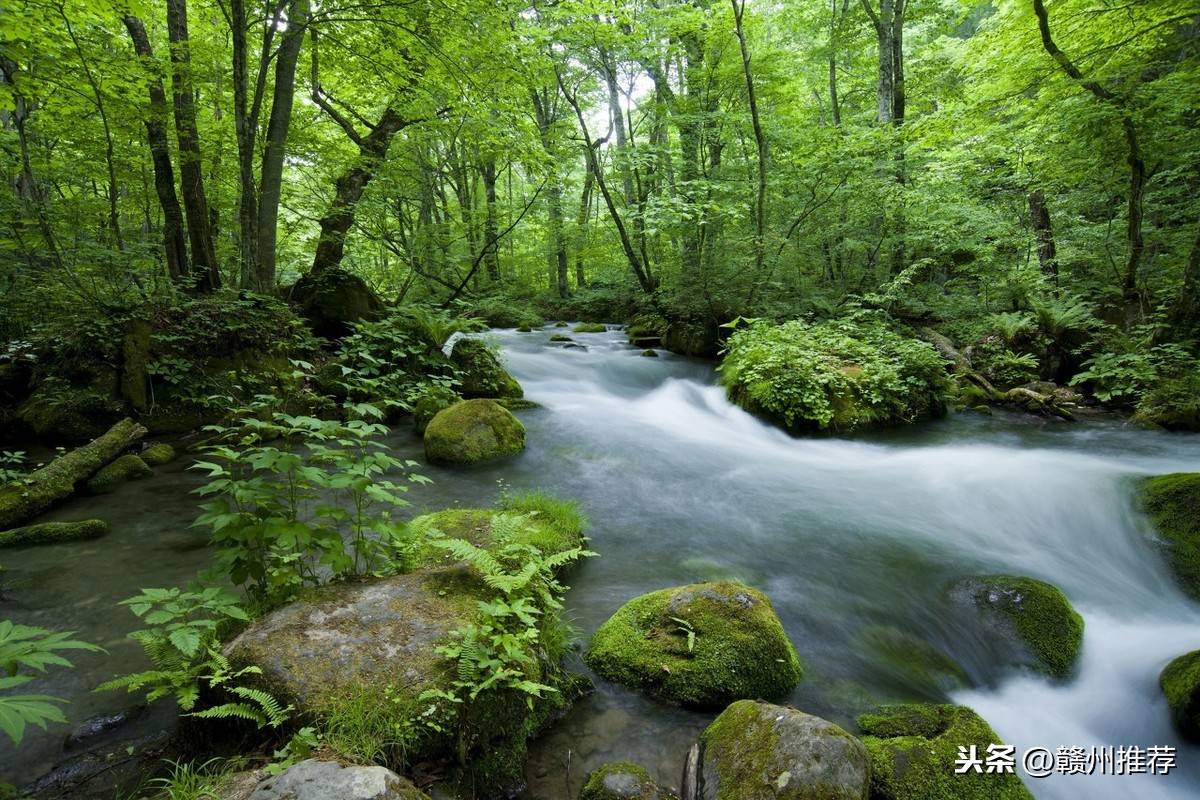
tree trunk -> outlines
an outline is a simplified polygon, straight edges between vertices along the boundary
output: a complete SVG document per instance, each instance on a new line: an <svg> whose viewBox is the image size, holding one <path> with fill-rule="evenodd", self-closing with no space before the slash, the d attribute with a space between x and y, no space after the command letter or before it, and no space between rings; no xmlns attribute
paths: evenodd
<svg viewBox="0 0 1200 800"><path fill-rule="evenodd" d="M743 14L746 0L731 0L735 21L735 32L739 43L750 111L757 152L757 187L755 211L755 268L754 275L756 279L762 274L766 243L765 236L768 151L766 138L760 119L754 83L750 56L743 26Z"/></svg>
<svg viewBox="0 0 1200 800"><path fill-rule="evenodd" d="M182 209L177 196L166 125L167 113L167 100L161 80L156 75L148 81L150 108L145 124L152 160L156 193L163 213L163 238L166 266L172 281L188 274L187 250ZM142 20L126 14L124 22L138 56L149 63L153 57L152 48Z"/></svg>
<svg viewBox="0 0 1200 800"><path fill-rule="evenodd" d="M1185 267L1179 296L1169 318L1170 331L1175 340L1188 340L1193 338L1200 328L1200 233L1198 233L1190 251Z"/></svg>
<svg viewBox="0 0 1200 800"><path fill-rule="evenodd" d="M550 173L548 177L547 192L548 221L547 246L550 288L558 293L560 297L566 297L569 292L568 278L568 258L563 234L562 191L561 177L554 163L553 143L551 136L552 128L557 116L554 110L554 102L549 98L550 90L545 90L546 97L537 89L530 91L540 136L543 148L550 160Z"/></svg>
<svg viewBox="0 0 1200 800"><path fill-rule="evenodd" d="M703 48L699 33L689 32L681 36L686 56L684 75L686 94L684 105L676 114L681 156L679 175L681 195L697 218L693 222L683 221L680 248L682 278L685 283L698 281L701 275L702 263L702 227L698 212L701 171L701 139Z"/></svg>
<svg viewBox="0 0 1200 800"><path fill-rule="evenodd" d="M579 234L579 240L576 246L575 265L576 288L583 288L586 284L583 252L585 248L587 236L587 229L595 177L590 160L585 158L585 178L581 193L580 208L577 223L577 227Z"/></svg>
<svg viewBox="0 0 1200 800"><path fill-rule="evenodd" d="M496 191L496 163L494 157L487 157L480 166L481 177L484 183L486 210L484 229L485 246L487 247L484 263L489 280L495 283L499 281L500 277L497 242L497 226L495 212L497 198Z"/></svg>
<svg viewBox="0 0 1200 800"><path fill-rule="evenodd" d="M191 76L186 0L166 0L168 31L171 58L175 124L178 143L183 205L186 216L191 253L191 260L197 280L197 290L203 292L212 291L220 286L220 277L211 230L209 211L204 189L200 145L196 122Z"/></svg>
<svg viewBox="0 0 1200 800"><path fill-rule="evenodd" d="M278 215L281 196L283 162L294 97L296 67L309 17L309 0L291 0L288 10L287 26L275 58L275 76L272 103L264 144L259 190L259 204L257 222L258 238L256 260L252 274L252 283L259 291L268 292L274 289L276 278L276 254Z"/></svg>
<svg viewBox="0 0 1200 800"><path fill-rule="evenodd" d="M1056 254L1056 248L1049 211L1045 201L1044 192L1040 189L1030 193L1028 201L1031 224L1034 232L1037 252L1040 268L1044 275L1052 280L1056 288L1058 284L1058 266Z"/></svg>

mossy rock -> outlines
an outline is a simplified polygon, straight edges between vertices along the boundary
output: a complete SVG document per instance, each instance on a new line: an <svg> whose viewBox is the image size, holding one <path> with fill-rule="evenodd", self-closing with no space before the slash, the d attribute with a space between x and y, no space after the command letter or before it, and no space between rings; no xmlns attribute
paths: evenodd
<svg viewBox="0 0 1200 800"><path fill-rule="evenodd" d="M930 696L943 695L947 691L968 686L970 682L967 673L956 661L921 638L894 627L876 625L864 629L860 635L860 639L875 664L891 678L910 691Z"/></svg>
<svg viewBox="0 0 1200 800"><path fill-rule="evenodd" d="M40 438L56 441L81 442L100 436L124 415L123 403L108 392L92 387L76 387L55 378L43 382L17 409L15 416Z"/></svg>
<svg viewBox="0 0 1200 800"><path fill-rule="evenodd" d="M113 491L121 484L129 480L141 479L152 475L152 470L140 456L132 454L126 454L116 459L102 468L86 482L86 490L92 494L104 494Z"/></svg>
<svg viewBox="0 0 1200 800"><path fill-rule="evenodd" d="M291 300L298 305L301 315L307 319L315 335L331 339L339 339L353 332L354 323L377 319L383 314L384 304L362 278L345 270L336 268L316 273L309 273L300 278L291 289Z"/></svg>
<svg viewBox="0 0 1200 800"><path fill-rule="evenodd" d="M418 434L423 434L428 426L429 422L441 411L460 401L462 398L452 390L441 387L436 387L428 390L421 394L414 404L412 412L414 427Z"/></svg>
<svg viewBox="0 0 1200 800"><path fill-rule="evenodd" d="M1034 661L1029 666L1061 680L1069 676L1078 657L1082 646L1084 623L1061 590L1051 584L1031 578L1006 575L990 575L965 579L956 584L951 593L958 597L965 597L1027 649Z"/></svg>
<svg viewBox="0 0 1200 800"><path fill-rule="evenodd" d="M523 390L519 383L504 369L490 348L481 340L469 338L461 338L455 344L450 356L451 362L458 368L460 381L459 392L465 398L519 398L523 396Z"/></svg>
<svg viewBox="0 0 1200 800"><path fill-rule="evenodd" d="M659 356L658 352L652 349L647 349L641 352L641 356L644 357L654 358L658 358Z"/></svg>
<svg viewBox="0 0 1200 800"><path fill-rule="evenodd" d="M629 601L595 632L586 656L587 664L602 677L669 701L700 708L720 708L737 699L782 697L797 685L802 675L801 663L767 597L753 588L734 582L712 582L655 591Z"/></svg>
<svg viewBox="0 0 1200 800"><path fill-rule="evenodd" d="M555 323L554 327L559 328L563 328L568 327L568 323L564 321L559 321Z"/></svg>
<svg viewBox="0 0 1200 800"><path fill-rule="evenodd" d="M1200 741L1200 649L1181 656L1171 661L1161 672L1159 680L1160 686L1168 702L1176 726L1182 735L1194 741Z"/></svg>
<svg viewBox="0 0 1200 800"><path fill-rule="evenodd" d="M457 403L437 413L429 423L424 433L425 456L433 463L466 464L518 454L525 449L525 427L507 410L492 400L474 399Z"/></svg>
<svg viewBox="0 0 1200 800"><path fill-rule="evenodd" d="M437 649L452 642L454 631L479 621L479 602L495 595L472 571L456 566L447 568L421 569L391 578L330 584L308 592L300 599L260 617L226 646L225 651L236 666L256 665L262 672L252 680L282 701L294 705L298 717L319 721L332 715L344 720L347 707L355 716L382 709L397 732L409 731L401 748L407 765L427 761L452 764L456 780L488 790L477 796L500 796L520 782L528 739L573 698L575 683L539 658L526 677L558 688L540 700L512 689L483 692L476 702L459 709L458 724L447 724L439 731L426 724L430 701L421 697L426 692L451 692L455 674L454 665Z"/></svg>
<svg viewBox="0 0 1200 800"><path fill-rule="evenodd" d="M628 341L636 346L659 345L668 327L667 321L659 315L640 315L631 321L626 330L626 334Z"/></svg>
<svg viewBox="0 0 1200 800"><path fill-rule="evenodd" d="M142 460L148 465L153 466L160 466L169 463L175 459L177 454L174 448L170 444L159 442L155 442L147 445L139 455Z"/></svg>
<svg viewBox="0 0 1200 800"><path fill-rule="evenodd" d="M1194 599L1200 600L1200 473L1173 473L1146 479L1141 487L1141 507L1149 517L1166 548L1168 562L1173 571L1182 590Z"/></svg>
<svg viewBox="0 0 1200 800"><path fill-rule="evenodd" d="M63 542L97 538L108 533L109 527L107 522L97 519L91 519L73 522L52 522L40 523L0 532L0 547L58 543Z"/></svg>
<svg viewBox="0 0 1200 800"><path fill-rule="evenodd" d="M701 735L700 781L703 800L867 800L870 783L870 759L864 745L840 727L826 720L797 710L758 701L742 700L729 705Z"/></svg>
<svg viewBox="0 0 1200 800"><path fill-rule="evenodd" d="M566 343L575 341L571 337L564 334L554 334L549 337L549 341L557 343Z"/></svg>
<svg viewBox="0 0 1200 800"><path fill-rule="evenodd" d="M607 326L601 323L593 323L583 322L585 323L580 323L573 327L572 331L575 333L605 333L607 330Z"/></svg>
<svg viewBox="0 0 1200 800"><path fill-rule="evenodd" d="M533 328L529 325L521 325L516 328L517 332L527 333L532 332Z"/></svg>
<svg viewBox="0 0 1200 800"><path fill-rule="evenodd" d="M429 796L417 788L407 779L382 766L345 765L337 761L312 758L297 763L277 774L259 778L259 774L253 774L250 780L228 779L220 795L223 800L429 800ZM212 797L207 792L202 797Z"/></svg>
<svg viewBox="0 0 1200 800"><path fill-rule="evenodd" d="M419 516L409 524L422 533L435 530L450 538L464 539L480 547L487 547L493 544L492 531L492 519L495 514L504 513L504 509L449 509ZM577 523L568 522L531 512L526 526L516 542L535 546L546 556L586 545L581 517ZM422 548L417 556L418 563L424 566L453 564L453 556L439 549L426 546Z"/></svg>
<svg viewBox="0 0 1200 800"><path fill-rule="evenodd" d="M677 800L677 794L658 785L644 768L639 765L628 762L617 762L605 764L589 773L578 800Z"/></svg>
<svg viewBox="0 0 1200 800"><path fill-rule="evenodd" d="M710 358L716 357L720 351L718 336L718 328L716 322L677 321L669 324L662 338L662 345L666 349L679 354Z"/></svg>
<svg viewBox="0 0 1200 800"><path fill-rule="evenodd" d="M980 758L986 758L988 745L1003 743L983 718L965 706L926 704L902 704L884 707L873 713L861 715L857 721L864 734L862 740L871 758L871 800L1032 800L1032 796L1016 774L954 772L960 749L975 746Z"/></svg>

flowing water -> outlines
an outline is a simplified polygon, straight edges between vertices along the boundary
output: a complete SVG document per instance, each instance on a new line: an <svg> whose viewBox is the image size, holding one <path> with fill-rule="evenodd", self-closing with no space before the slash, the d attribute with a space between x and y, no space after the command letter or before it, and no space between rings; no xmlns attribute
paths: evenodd
<svg viewBox="0 0 1200 800"><path fill-rule="evenodd" d="M1025 781L1038 798L1180 798L1200 796L1200 749L1179 741L1157 686L1157 673L1170 658L1200 646L1200 608L1177 591L1133 502L1133 483L1139 475L1200 469L1200 437L1148 433L1111 420L1069 424L1026 417L962 415L911 429L853 439L794 439L727 403L709 364L669 355L645 359L616 332L572 335L585 349L550 345L550 330L495 333L510 368L541 408L520 413L528 429L528 451L514 459L467 469L426 469L436 483L412 492L414 511L490 503L501 487L538 488L582 501L597 557L571 573L567 608L584 639L627 599L647 591L693 581L736 577L767 592L805 663L806 675L790 703L845 725L878 702L911 699L954 701L975 707L1019 753L1031 747L1175 745L1179 766L1166 776L1063 776ZM208 558L189 525L198 479L174 466L105 498L76 501L54 513L55 518L105 517L114 532L95 542L5 552L8 590L1 615L32 624L73 629L110 649L109 656L81 654L75 672L58 671L35 688L70 697L72 721L122 706L123 699L87 691L99 680L138 664L136 649L121 640L133 619L112 604L143 586L180 583ZM599 681L597 689L533 746L526 797L574 799L588 770L608 760L637 760L666 784L677 785L685 751L713 715L678 710ZM1005 664L998 637L946 597L945 587L959 577L996 571L1042 578L1060 586L1086 621L1083 654L1075 678L1058 684ZM889 659L878 643L917 636L960 663L973 689L952 688ZM33 737L18 759L7 743L0 745L0 775L29 779L60 756L63 726ZM400 455L419 457L419 440L403 429L392 437Z"/></svg>

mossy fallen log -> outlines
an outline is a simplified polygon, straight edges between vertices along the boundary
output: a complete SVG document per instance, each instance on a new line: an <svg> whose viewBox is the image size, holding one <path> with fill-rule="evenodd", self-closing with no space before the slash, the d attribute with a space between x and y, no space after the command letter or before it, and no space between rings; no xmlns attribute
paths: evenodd
<svg viewBox="0 0 1200 800"><path fill-rule="evenodd" d="M65 454L20 480L0 487L0 530L16 527L35 517L73 494L77 484L87 480L145 434L147 429L127 417L116 423L105 433L88 443Z"/></svg>

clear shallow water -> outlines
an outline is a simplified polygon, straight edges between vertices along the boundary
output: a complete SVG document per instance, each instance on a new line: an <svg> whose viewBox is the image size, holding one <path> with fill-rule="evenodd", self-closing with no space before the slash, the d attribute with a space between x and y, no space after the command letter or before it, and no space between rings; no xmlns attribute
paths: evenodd
<svg viewBox="0 0 1200 800"><path fill-rule="evenodd" d="M580 499L590 518L593 548L601 554L570 575L569 613L585 638L614 610L636 594L685 582L728 577L743 579L768 593L806 665L805 680L789 700L798 707L845 724L880 700L952 700L976 707L1006 741L1020 746L1177 745L1180 767L1168 776L1027 779L1038 798L1182 798L1200 795L1200 749L1182 745L1171 729L1155 680L1166 660L1200 646L1200 608L1177 592L1132 505L1131 481L1139 475L1200 468L1200 437L1148 433L1109 421L1071 425L1023 417L964 416L866 439L794 439L727 404L708 364L669 355L644 359L617 334L570 334L588 350L550 346L548 329L528 334L497 332L510 368L542 408L522 413L530 448L515 459L468 469L426 469L436 483L411 493L415 511L492 502L501 480L514 489L539 488ZM113 523L113 534L97 542L1 553L12 587L2 610L19 621L74 629L111 649L111 657L85 655L75 673L58 673L42 687L73 698L72 719L121 706L122 699L87 694L90 685L137 662L137 652L120 640L133 619L112 604L145 586L184 581L207 557L187 528L195 501L186 492L199 481L174 469L105 498L79 501L56 512L58 519L97 514ZM604 683L533 747L527 797L574 798L589 769L611 760L638 760L666 783L677 784L685 751L713 715L674 710ZM1058 685L997 663L998 642L944 598L946 584L963 575L1004 571L1044 578L1062 587L1086 621L1083 661L1074 680ZM961 663L976 688L951 692L888 665L867 643L880 627L920 636ZM0 763L31 777L53 757L65 729L60 726L21 752L22 765L0 744ZM392 437L400 454L419 457L420 442L403 428Z"/></svg>

